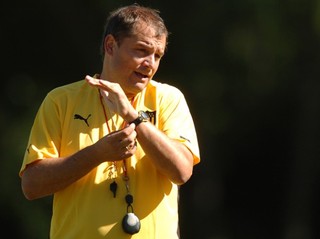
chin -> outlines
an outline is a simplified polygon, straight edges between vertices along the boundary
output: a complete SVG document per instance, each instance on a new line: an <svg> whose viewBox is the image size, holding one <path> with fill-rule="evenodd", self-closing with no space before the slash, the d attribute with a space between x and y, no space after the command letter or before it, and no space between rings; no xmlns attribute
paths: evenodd
<svg viewBox="0 0 320 239"><path fill-rule="evenodd" d="M134 97L136 95L142 91L146 86L144 83L143 87L140 83L138 87L137 83L134 87L131 86L127 91L126 89L126 94L128 98Z"/></svg>
<svg viewBox="0 0 320 239"><path fill-rule="evenodd" d="M150 80L149 78L145 78L141 79L139 82L138 80L135 84L134 83L135 87L142 89L144 89L146 87Z"/></svg>

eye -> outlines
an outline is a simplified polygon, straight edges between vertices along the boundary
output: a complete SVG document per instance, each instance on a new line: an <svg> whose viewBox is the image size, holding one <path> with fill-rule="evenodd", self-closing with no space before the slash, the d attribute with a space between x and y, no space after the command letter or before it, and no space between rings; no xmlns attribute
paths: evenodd
<svg viewBox="0 0 320 239"><path fill-rule="evenodd" d="M140 56L144 56L148 54L147 50L144 48L137 48L136 51Z"/></svg>
<svg viewBox="0 0 320 239"><path fill-rule="evenodd" d="M156 52L155 57L158 61L159 60L163 57L162 56L161 54L157 54Z"/></svg>

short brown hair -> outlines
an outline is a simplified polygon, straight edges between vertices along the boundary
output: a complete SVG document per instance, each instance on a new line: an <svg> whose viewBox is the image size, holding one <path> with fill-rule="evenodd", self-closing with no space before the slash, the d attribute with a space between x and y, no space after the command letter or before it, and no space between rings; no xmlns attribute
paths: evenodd
<svg viewBox="0 0 320 239"><path fill-rule="evenodd" d="M160 13L158 10L147 7L144 7L137 4L131 5L119 8L111 12L107 20L104 30L101 47L101 55L104 56L104 41L106 36L110 34L115 38L118 44L120 44L122 39L130 36L133 32L136 23L140 22L144 22L153 27L157 32L157 36L165 35L167 39L169 34L165 25L164 20L160 17Z"/></svg>

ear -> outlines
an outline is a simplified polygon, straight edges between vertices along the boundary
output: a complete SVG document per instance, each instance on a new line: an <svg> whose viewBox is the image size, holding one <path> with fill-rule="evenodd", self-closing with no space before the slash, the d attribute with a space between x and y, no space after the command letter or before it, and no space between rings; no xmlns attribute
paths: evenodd
<svg viewBox="0 0 320 239"><path fill-rule="evenodd" d="M111 35L110 34L106 36L104 40L104 48L105 54L113 55L111 54L113 54L113 50L116 43L116 42L115 38Z"/></svg>

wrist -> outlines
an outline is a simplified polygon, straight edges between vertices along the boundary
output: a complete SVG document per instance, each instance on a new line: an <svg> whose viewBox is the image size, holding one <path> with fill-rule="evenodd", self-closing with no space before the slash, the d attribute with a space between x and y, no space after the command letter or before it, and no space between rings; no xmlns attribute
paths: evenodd
<svg viewBox="0 0 320 239"><path fill-rule="evenodd" d="M139 113L135 110L127 116L126 121L127 122L130 124L130 123L139 117Z"/></svg>

